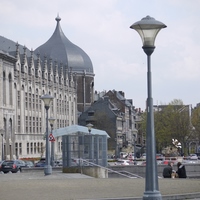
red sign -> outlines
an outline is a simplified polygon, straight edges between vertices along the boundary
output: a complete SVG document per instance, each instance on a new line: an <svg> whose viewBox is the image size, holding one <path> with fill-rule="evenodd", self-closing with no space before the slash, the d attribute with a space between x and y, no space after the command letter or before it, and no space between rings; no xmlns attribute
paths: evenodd
<svg viewBox="0 0 200 200"><path fill-rule="evenodd" d="M50 142L54 142L55 140L55 139L52 133L50 133L49 136L49 140Z"/></svg>

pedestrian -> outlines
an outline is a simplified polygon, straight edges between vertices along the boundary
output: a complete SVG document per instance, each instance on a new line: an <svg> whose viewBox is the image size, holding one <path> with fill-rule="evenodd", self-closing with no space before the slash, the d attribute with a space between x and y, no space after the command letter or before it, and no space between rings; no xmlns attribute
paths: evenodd
<svg viewBox="0 0 200 200"><path fill-rule="evenodd" d="M187 178L185 166L180 162L177 163L177 169L179 169L175 172L177 173L179 178Z"/></svg>
<svg viewBox="0 0 200 200"><path fill-rule="evenodd" d="M173 163L172 162L168 162L168 164L163 170L163 177L166 178L171 178L173 169L172 170Z"/></svg>

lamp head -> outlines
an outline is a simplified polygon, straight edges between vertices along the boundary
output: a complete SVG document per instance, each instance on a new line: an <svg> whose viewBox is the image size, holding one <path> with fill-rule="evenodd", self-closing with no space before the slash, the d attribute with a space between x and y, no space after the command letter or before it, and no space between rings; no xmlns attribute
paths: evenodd
<svg viewBox="0 0 200 200"><path fill-rule="evenodd" d="M94 125L90 123L86 125L88 128L89 133L90 133L93 126Z"/></svg>
<svg viewBox="0 0 200 200"><path fill-rule="evenodd" d="M54 122L56 119L52 117L51 116L48 120L51 126L53 126Z"/></svg>
<svg viewBox="0 0 200 200"><path fill-rule="evenodd" d="M50 94L46 94L40 97L40 99L42 99L45 105L45 107L49 107L49 106L51 102L51 101L55 98L49 95Z"/></svg>
<svg viewBox="0 0 200 200"><path fill-rule="evenodd" d="M143 44L143 48L155 48L154 43L155 43L155 39L158 33L162 28L166 28L167 26L161 22L156 20L153 18L149 16L146 16L146 17L130 26L130 27L138 32L142 40Z"/></svg>

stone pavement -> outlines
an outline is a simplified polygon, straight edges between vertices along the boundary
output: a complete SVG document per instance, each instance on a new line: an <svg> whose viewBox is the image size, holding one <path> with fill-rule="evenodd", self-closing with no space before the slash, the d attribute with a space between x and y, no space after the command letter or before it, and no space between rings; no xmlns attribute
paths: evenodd
<svg viewBox="0 0 200 200"><path fill-rule="evenodd" d="M102 179L92 178L85 175L79 174L64 174L60 172L53 172L52 175L44 176L43 170L36 172L19 173L13 174L12 173L6 174L0 174L0 199L3 200L72 200L87 200L115 200L113 199L122 200L131 200L129 199L138 200L142 198L144 192L145 184L145 179L138 179L134 178L130 179L126 178L112 178ZM159 188L162 195L162 199L200 199L200 179L159 179Z"/></svg>

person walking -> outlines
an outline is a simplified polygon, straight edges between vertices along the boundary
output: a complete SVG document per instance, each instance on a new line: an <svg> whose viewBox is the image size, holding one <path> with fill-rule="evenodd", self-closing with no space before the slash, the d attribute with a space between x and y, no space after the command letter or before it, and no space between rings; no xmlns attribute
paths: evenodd
<svg viewBox="0 0 200 200"><path fill-rule="evenodd" d="M173 164L172 162L168 162L168 164L163 170L163 177L166 178L171 178L173 170L172 168Z"/></svg>
<svg viewBox="0 0 200 200"><path fill-rule="evenodd" d="M181 164L183 163L179 162L177 164L178 171L177 169L176 173L177 173L179 178L187 178L185 166Z"/></svg>

